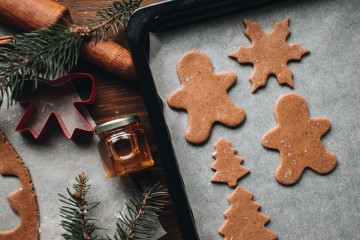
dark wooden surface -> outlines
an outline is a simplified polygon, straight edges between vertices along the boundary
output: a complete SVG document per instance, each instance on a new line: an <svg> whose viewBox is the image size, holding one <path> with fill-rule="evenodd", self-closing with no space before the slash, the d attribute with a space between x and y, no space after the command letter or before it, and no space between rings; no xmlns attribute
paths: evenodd
<svg viewBox="0 0 360 240"><path fill-rule="evenodd" d="M142 124L144 128L151 146L151 150L155 161L155 166L138 173L131 174L132 179L137 182L145 177L154 183L159 181L166 187L166 182L161 165L161 161L158 157L155 143L152 137L152 133L147 116L138 84L136 80L125 80L104 71L86 61L81 59L79 65L73 70L90 73L95 77L97 90L97 97L95 103L87 109L97 124L99 124L125 115L134 114L139 114L142 118ZM113 1L109 0L59 0L58 2L69 8L72 17L75 23L81 25L89 24L88 19L97 20L96 11L109 5ZM167 204L165 211L161 212L159 218L161 223L167 234L160 239L165 240L176 240L181 239L178 224L170 199ZM127 47L126 36L123 29L119 35L111 38L123 46ZM145 0L142 5L150 4L154 2L158 2L161 0Z"/></svg>

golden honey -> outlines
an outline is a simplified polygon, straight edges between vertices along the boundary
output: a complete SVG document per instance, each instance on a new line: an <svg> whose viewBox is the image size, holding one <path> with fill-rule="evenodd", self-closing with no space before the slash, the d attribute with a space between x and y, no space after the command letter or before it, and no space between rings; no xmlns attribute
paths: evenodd
<svg viewBox="0 0 360 240"><path fill-rule="evenodd" d="M154 165L154 164L144 131L141 126L139 116L133 115L111 121L100 125L95 128L95 132L100 139L98 146L105 172L107 177L121 176L122 175L129 172L135 172Z"/></svg>

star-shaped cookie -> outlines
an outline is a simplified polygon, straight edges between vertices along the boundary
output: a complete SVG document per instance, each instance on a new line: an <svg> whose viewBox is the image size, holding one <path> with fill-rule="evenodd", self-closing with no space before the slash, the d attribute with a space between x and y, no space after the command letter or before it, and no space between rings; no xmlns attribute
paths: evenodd
<svg viewBox="0 0 360 240"><path fill-rule="evenodd" d="M277 101L275 109L275 115L278 125L277 127L271 130L262 137L261 142L265 147L279 150L281 163L275 174L276 180L282 184L289 185L296 183L300 178L305 168L310 168L318 173L325 174L330 172L336 167L337 163L336 156L326 150L321 141L321 137L330 129L330 123L328 119L322 118L309 118L308 109L307 105L304 99L298 94L285 94Z"/></svg>
<svg viewBox="0 0 360 240"><path fill-rule="evenodd" d="M231 127L238 125L245 119L245 111L234 104L226 91L235 83L237 76L232 72L228 72L214 73L211 61L207 55L199 51L190 51L183 55L180 59L177 65L177 72L182 86L170 95L167 100L168 105L175 109L185 109L188 113L188 126L185 137L187 141L196 144L204 143L209 137L213 123L218 122Z"/></svg>
<svg viewBox="0 0 360 240"><path fill-rule="evenodd" d="M287 84L293 88L294 86L293 79L293 75L287 64L291 60L300 60L303 54L310 52L297 43L293 44L287 44L286 39L290 32L290 29L288 25L289 17L280 22L276 22L271 32L269 33L264 32L258 22L252 22L247 19L243 20L246 27L245 33L252 43L252 45L245 47L243 46L239 47L237 51L233 53L229 53L229 56L237 59L241 63L252 63L254 66L254 70L250 77L250 81L252 82L252 92L255 92L259 87L267 85L266 84L268 76L272 74L275 75L279 84Z"/></svg>

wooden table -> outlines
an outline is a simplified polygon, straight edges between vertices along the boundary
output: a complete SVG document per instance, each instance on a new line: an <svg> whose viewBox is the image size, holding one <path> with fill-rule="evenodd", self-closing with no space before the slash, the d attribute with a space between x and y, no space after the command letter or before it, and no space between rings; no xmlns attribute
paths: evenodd
<svg viewBox="0 0 360 240"><path fill-rule="evenodd" d="M99 124L125 115L134 114L142 115L142 124L144 128L151 146L151 150L155 161L155 166L151 168L138 173L131 174L131 178L136 182L146 177L152 183L160 182L165 186L167 185L164 174L153 137L150 125L146 115L147 115L138 84L136 80L125 80L106 72L81 58L79 65L73 70L90 73L95 77L97 90L97 97L95 103L91 106L87 108L95 122ZM58 2L69 8L74 22L80 25L90 24L88 19L97 20L96 14L96 10L107 7L112 1L110 0L59 0ZM164 211L160 213L159 219L163 227L167 233L161 240L176 240L181 239L178 223L170 198ZM127 47L126 36L123 29L119 36L113 37L120 45ZM153 2L158 2L161 0L144 0L143 5L149 4Z"/></svg>

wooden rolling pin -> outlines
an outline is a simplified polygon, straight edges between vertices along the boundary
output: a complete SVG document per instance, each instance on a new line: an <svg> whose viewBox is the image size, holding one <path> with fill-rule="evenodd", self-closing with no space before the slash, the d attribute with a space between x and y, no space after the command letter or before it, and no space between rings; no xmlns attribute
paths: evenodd
<svg viewBox="0 0 360 240"><path fill-rule="evenodd" d="M10 26L22 31L30 31L56 24L64 24L63 18L67 19L71 24L73 22L71 18L69 10L65 7L51 0L0 0L0 23ZM131 55L129 51L121 46L110 40L100 41L96 46L94 45L95 37L91 37L90 39L85 39L81 51L81 55L89 61L98 66L120 77L128 79L134 79L136 75ZM66 26L69 28L72 26Z"/></svg>

